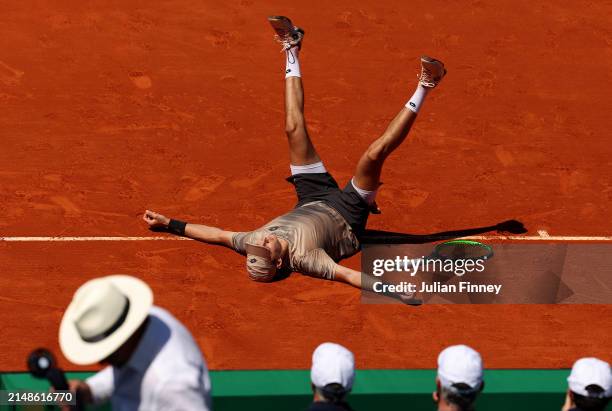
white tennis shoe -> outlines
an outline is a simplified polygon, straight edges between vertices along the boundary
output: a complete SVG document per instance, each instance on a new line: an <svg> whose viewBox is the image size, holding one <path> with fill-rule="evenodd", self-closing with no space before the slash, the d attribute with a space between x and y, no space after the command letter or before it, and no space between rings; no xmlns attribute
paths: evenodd
<svg viewBox="0 0 612 411"><path fill-rule="evenodd" d="M421 72L419 78L419 83L424 87L433 88L437 86L447 72L442 62L433 58L426 56L421 56Z"/></svg>
<svg viewBox="0 0 612 411"><path fill-rule="evenodd" d="M284 16L271 16L267 18L275 33L275 40L283 46L283 50L289 49L295 46L301 47L301 43L304 36L304 30L296 26L294 26L290 19Z"/></svg>

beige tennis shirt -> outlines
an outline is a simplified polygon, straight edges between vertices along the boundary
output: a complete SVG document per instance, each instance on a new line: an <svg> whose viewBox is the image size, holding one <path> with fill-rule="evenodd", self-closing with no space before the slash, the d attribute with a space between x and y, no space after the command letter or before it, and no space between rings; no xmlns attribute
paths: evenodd
<svg viewBox="0 0 612 411"><path fill-rule="evenodd" d="M291 270L314 276L333 280L337 262L354 254L359 251L359 242L346 221L335 209L321 201L308 203L274 219L260 228L253 231L235 233L232 238L233 248L244 256L246 243L259 245L267 235L272 234L287 241L289 245L289 262Z"/></svg>

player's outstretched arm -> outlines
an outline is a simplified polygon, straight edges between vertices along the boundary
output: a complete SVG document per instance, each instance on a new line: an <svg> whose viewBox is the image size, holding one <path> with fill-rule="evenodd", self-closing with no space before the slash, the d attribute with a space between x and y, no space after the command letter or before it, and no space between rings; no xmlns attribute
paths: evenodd
<svg viewBox="0 0 612 411"><path fill-rule="evenodd" d="M204 225L187 223L184 228L184 235L189 238L211 244L220 245L232 248L232 237L234 232L224 230L214 227ZM163 215L150 210L146 210L143 216L143 220L148 224L151 229L155 229L168 230L171 219Z"/></svg>
<svg viewBox="0 0 612 411"><path fill-rule="evenodd" d="M338 264L336 264L334 275L334 280L346 283L358 288L368 291L374 292L374 287L375 283L383 281L381 279L372 275L358 271L352 269ZM413 305L420 305L421 301L415 298L414 294L406 293L391 293L389 292L384 295L397 299L406 304Z"/></svg>

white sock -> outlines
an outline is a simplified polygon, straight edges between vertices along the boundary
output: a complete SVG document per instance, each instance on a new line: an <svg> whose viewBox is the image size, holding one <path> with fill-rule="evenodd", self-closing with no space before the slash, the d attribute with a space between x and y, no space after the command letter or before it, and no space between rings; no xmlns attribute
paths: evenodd
<svg viewBox="0 0 612 411"><path fill-rule="evenodd" d="M430 89L419 84L416 90L410 100L406 103L405 107L418 114L418 112L426 96Z"/></svg>
<svg viewBox="0 0 612 411"><path fill-rule="evenodd" d="M286 74L285 78L292 77L301 77L299 61L299 48L296 46L286 50L286 69L285 74Z"/></svg>
<svg viewBox="0 0 612 411"><path fill-rule="evenodd" d="M312 164L304 165L290 165L290 168L292 175L300 174L321 173L326 173L327 171L322 161Z"/></svg>
<svg viewBox="0 0 612 411"><path fill-rule="evenodd" d="M372 191L364 190L358 187L357 186L354 182L354 177L352 180L351 178L351 183L354 188L361 197L365 200L367 204L371 205L374 203L377 192L377 190Z"/></svg>

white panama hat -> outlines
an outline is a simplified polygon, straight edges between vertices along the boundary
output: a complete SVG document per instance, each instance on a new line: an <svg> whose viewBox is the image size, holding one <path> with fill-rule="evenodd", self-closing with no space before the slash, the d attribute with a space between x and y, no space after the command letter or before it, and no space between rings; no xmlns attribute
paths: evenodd
<svg viewBox="0 0 612 411"><path fill-rule="evenodd" d="M149 286L140 279L125 275L113 275L90 280L84 284L77 290L62 319L59 332L59 341L61 350L67 359L78 365L87 365L96 363L106 358L126 342L144 321L147 317L153 302L153 295Z"/></svg>

